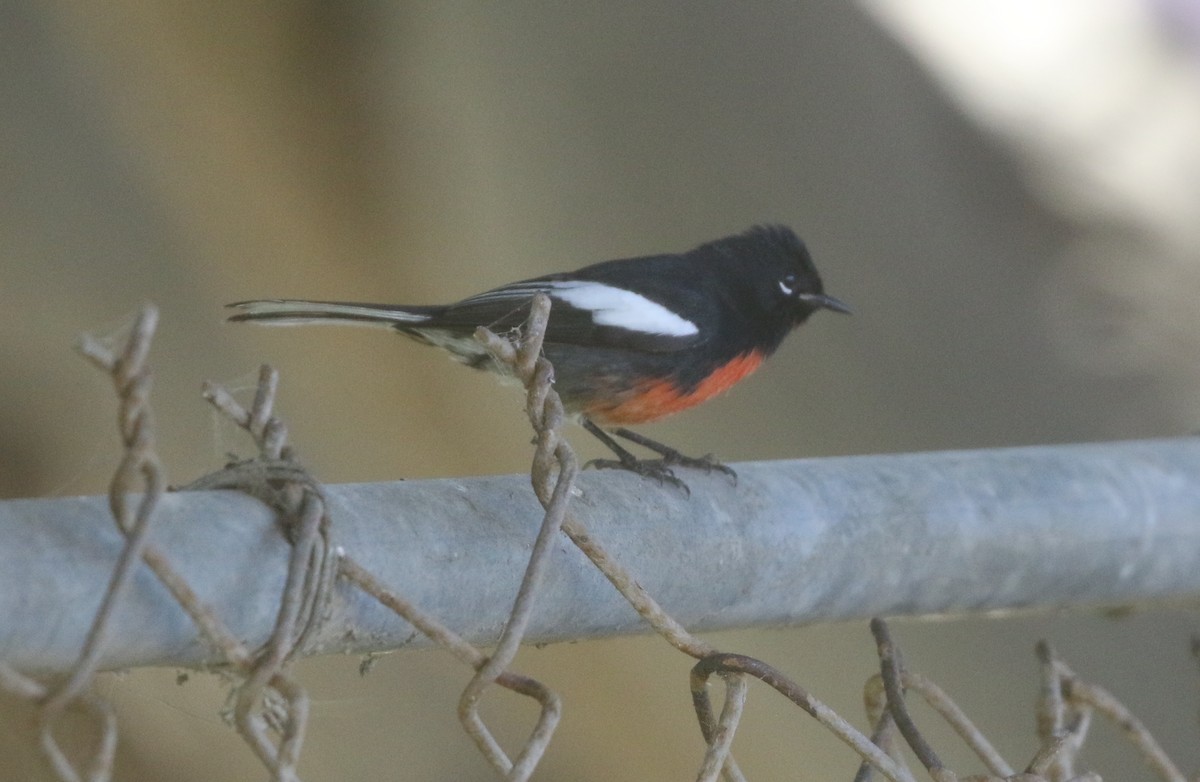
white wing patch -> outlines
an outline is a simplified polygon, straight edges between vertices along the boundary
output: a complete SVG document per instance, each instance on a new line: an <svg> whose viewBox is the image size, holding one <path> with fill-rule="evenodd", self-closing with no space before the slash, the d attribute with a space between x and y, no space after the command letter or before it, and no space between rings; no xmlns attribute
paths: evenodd
<svg viewBox="0 0 1200 782"><path fill-rule="evenodd" d="M552 298L558 298L578 309L589 311L596 324L651 334L678 337L692 336L698 333L697 325L662 305L634 292L597 282L581 281L558 281L545 284Z"/></svg>

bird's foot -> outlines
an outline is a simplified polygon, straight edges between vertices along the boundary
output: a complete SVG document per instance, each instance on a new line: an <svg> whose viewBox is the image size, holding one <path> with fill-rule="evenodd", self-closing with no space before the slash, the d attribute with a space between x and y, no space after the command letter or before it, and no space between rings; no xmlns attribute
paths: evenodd
<svg viewBox="0 0 1200 782"><path fill-rule="evenodd" d="M738 476L733 469L723 464L712 454L706 454L700 457L691 457L664 446L659 452L663 455L661 461L666 465L676 465L689 468L702 470L707 473L719 472L730 477L736 485Z"/></svg>
<svg viewBox="0 0 1200 782"><path fill-rule="evenodd" d="M623 469L657 481L661 484L670 484L690 494L690 489L675 473L672 467L682 467L702 470L707 473L720 472L730 477L736 485L737 479L735 471L720 462L711 454L700 457L689 457L670 447L624 428L614 429L612 434L646 448L658 454L662 458L654 459L639 459L620 445L610 436L586 418L583 426L614 452L616 459L593 459L584 466L600 469Z"/></svg>
<svg viewBox="0 0 1200 782"><path fill-rule="evenodd" d="M667 466L679 466L702 470L707 473L720 472L730 477L736 485L737 477L735 470L721 463L712 453L699 457L690 457L667 445L627 429L622 428L612 431L615 435L641 446L658 454L662 457L661 461Z"/></svg>
<svg viewBox="0 0 1200 782"><path fill-rule="evenodd" d="M690 489L684 481L677 477L666 459L642 459L630 458L628 459L593 459L584 464L584 468L607 469L618 469L632 472L646 478L655 479L660 485L669 484L680 489L686 494L690 496Z"/></svg>

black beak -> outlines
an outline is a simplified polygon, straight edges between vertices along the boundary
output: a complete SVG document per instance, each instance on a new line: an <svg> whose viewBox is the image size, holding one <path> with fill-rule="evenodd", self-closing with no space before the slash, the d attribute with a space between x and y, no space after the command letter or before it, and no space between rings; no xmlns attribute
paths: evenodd
<svg viewBox="0 0 1200 782"><path fill-rule="evenodd" d="M815 308L822 308L845 314L852 314L850 307L839 299L824 294L808 293L802 293L797 296L798 300Z"/></svg>

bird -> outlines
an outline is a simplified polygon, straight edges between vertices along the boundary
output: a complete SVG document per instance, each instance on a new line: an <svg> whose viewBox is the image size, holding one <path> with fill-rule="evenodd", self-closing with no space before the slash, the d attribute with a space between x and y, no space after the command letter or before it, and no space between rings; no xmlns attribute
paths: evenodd
<svg viewBox="0 0 1200 782"><path fill-rule="evenodd" d="M594 263L572 272L550 274L497 287L447 305L407 305L291 299L260 299L232 303L230 321L271 325L352 324L384 327L443 350L470 367L506 374L505 370L473 335L480 325L498 333L519 328L528 317L533 297L541 292L550 298L551 308L542 351L554 367L555 385L565 410L617 457L590 461L591 467L624 469L687 489L672 467L718 470L735 478L737 474L710 455L691 457L627 428L664 418L720 395L760 367L790 333L819 309L850 314L848 305L826 293L806 244L787 226L767 224L705 243L685 252L632 257ZM639 459L614 438L646 448L660 458Z"/></svg>

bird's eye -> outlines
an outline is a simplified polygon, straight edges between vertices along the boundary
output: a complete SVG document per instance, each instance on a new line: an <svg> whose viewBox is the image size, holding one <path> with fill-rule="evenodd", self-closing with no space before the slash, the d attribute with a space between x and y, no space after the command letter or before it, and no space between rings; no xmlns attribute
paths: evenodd
<svg viewBox="0 0 1200 782"><path fill-rule="evenodd" d="M793 295L795 291L796 281L796 275L788 274L778 283L781 291L787 296Z"/></svg>

